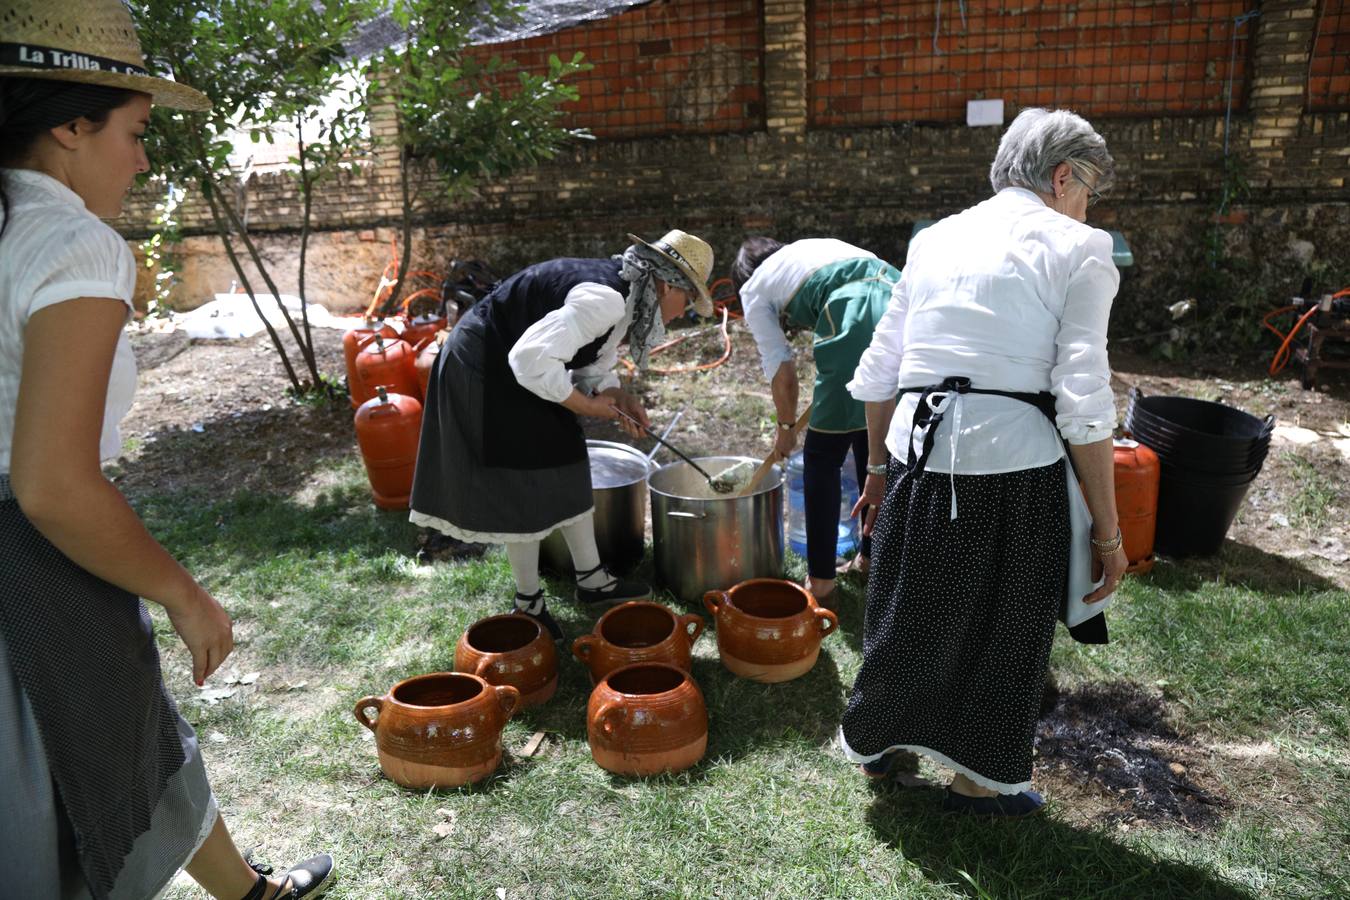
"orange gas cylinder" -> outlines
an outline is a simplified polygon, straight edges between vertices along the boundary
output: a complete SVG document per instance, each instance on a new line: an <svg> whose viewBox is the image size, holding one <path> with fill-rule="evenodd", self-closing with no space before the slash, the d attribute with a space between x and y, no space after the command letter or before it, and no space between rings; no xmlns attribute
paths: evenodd
<svg viewBox="0 0 1350 900"><path fill-rule="evenodd" d="M442 331L432 337L428 338L419 346L414 365L421 394L421 399L425 402L428 384L442 345L448 332Z"/></svg>
<svg viewBox="0 0 1350 900"><path fill-rule="evenodd" d="M391 326L380 320L367 319L364 324L346 332L343 337L343 347L352 408L355 409L373 393L364 391L358 384L355 363L361 344L379 332L388 338L397 337L397 331Z"/></svg>
<svg viewBox="0 0 1350 900"><path fill-rule="evenodd" d="M423 343L425 339L434 335L447 327L447 320L443 317L428 315L423 315L406 319L401 338L415 347Z"/></svg>
<svg viewBox="0 0 1350 900"><path fill-rule="evenodd" d="M1154 451L1136 441L1117 439L1113 443L1115 489L1120 528L1123 536L1123 545L1129 564L1127 572L1142 574L1150 570L1154 563L1153 552L1160 473L1160 462Z"/></svg>
<svg viewBox="0 0 1350 900"><path fill-rule="evenodd" d="M421 429L422 405L413 397L388 391L381 385L375 397L363 403L354 416L358 442L369 477L375 504L382 509L404 509L408 507Z"/></svg>
<svg viewBox="0 0 1350 900"><path fill-rule="evenodd" d="M353 396L362 403L374 397L376 387L383 385L391 393L397 393L416 398L419 394L414 364L415 352L411 345L398 338L388 338L381 334L377 334L360 344L355 363L356 380Z"/></svg>

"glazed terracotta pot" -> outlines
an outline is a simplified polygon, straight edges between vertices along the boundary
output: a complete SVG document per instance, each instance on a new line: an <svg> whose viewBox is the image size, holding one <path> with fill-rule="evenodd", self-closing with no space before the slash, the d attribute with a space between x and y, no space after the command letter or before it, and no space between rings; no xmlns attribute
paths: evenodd
<svg viewBox="0 0 1350 900"><path fill-rule="evenodd" d="M838 618L832 611L819 607L809 592L793 582L766 578L743 581L726 591L709 591L704 598L705 605L714 618L720 656L727 669L740 676L762 682L782 682L801 676L810 670L817 660L821 640L838 628Z"/></svg>
<svg viewBox="0 0 1350 900"><path fill-rule="evenodd" d="M691 670L691 647L704 630L704 619L696 614L678 615L665 606L652 602L636 601L622 604L609 610L600 618L591 634L581 636L572 644L572 652L590 671L594 684L616 669L639 662L662 662L671 664L687 672Z"/></svg>
<svg viewBox="0 0 1350 900"><path fill-rule="evenodd" d="M466 630L457 644L455 655L455 671L478 675L493 685L510 685L520 690L522 707L537 706L554 696L558 682L558 666L556 649L550 636L537 621L527 616L509 613L482 619Z"/></svg>
<svg viewBox="0 0 1350 900"><path fill-rule="evenodd" d="M419 676L399 682L383 697L367 696L358 701L354 709L357 720L374 732L380 764L387 777L406 787L417 789L456 787L483 779L498 767L502 754L501 733L506 722L520 705L520 692L512 686L492 686L476 675L461 673L439 673ZM370 715L371 708L377 712L373 720Z"/></svg>
<svg viewBox="0 0 1350 900"><path fill-rule="evenodd" d="M708 720L704 697L689 673L672 665L661 663L638 663L609 672L596 686L589 699L587 712L588 736L593 758L599 766L618 775L643 776L684 770L696 764L705 754L707 743Z"/></svg>

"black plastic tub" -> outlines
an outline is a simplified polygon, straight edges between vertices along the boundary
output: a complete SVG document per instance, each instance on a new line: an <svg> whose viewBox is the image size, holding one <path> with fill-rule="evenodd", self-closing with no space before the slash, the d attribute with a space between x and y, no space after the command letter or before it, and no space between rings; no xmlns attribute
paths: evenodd
<svg viewBox="0 0 1350 900"><path fill-rule="evenodd" d="M1155 548L1162 553L1178 557L1211 555L1221 549L1223 541L1267 455L1274 424L1273 416L1262 420L1243 411L1217 403L1182 397L1146 397L1134 389L1130 394L1124 426L1135 439L1159 455L1160 477Z"/></svg>

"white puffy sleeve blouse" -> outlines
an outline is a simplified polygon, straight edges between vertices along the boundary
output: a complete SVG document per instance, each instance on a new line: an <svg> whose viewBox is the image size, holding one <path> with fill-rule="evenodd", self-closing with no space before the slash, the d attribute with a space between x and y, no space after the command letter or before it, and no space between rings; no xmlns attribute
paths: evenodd
<svg viewBox="0 0 1350 900"><path fill-rule="evenodd" d="M567 399L574 387L584 393L593 393L621 385L614 369L618 361L618 346L626 334L629 324L624 297L612 288L596 283L584 282L569 290L562 306L546 315L525 330L508 353L508 362L519 384L544 399L560 403ZM607 332L611 331L593 364L568 371L565 366L581 348Z"/></svg>

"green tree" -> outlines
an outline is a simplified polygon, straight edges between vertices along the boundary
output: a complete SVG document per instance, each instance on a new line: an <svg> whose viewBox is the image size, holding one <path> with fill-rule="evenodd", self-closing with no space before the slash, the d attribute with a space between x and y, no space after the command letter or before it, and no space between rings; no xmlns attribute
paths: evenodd
<svg viewBox="0 0 1350 900"><path fill-rule="evenodd" d="M328 0L320 4L299 0L141 0L131 4L149 66L205 93L214 105L209 112L187 112L156 108L147 143L154 174L177 186L194 188L210 209L215 228L238 278L267 329L296 393L322 387L303 303L300 326L281 303L278 289L242 218L237 198L245 184L229 160L233 139L242 129L255 141L273 141L278 131L317 121L320 141L299 144L296 178L304 209L299 280L303 302L304 247L307 241L312 191L317 183L360 152L364 131L364 105L358 92L334 113L322 113L324 103L343 82L363 86L361 62L347 56L344 46L378 7L372 0ZM300 350L309 378L302 382L278 332L263 315L256 292L241 264L240 253L246 253L276 301L285 323Z"/></svg>
<svg viewBox="0 0 1350 900"><path fill-rule="evenodd" d="M485 59L470 48L475 30L515 21L523 5L509 0L394 0L389 13L403 32L403 43L381 53L371 68L370 103L392 102L397 115L402 209L402 247L398 281L383 308L395 310L411 261L411 230L417 213L439 196L454 200L466 195L482 180L499 177L554 156L571 139L590 137L586 131L559 126L561 104L578 98L578 90L564 79L590 68L579 52L568 62L551 55L547 72L535 75L495 56ZM413 169L426 165L436 178L421 180Z"/></svg>

